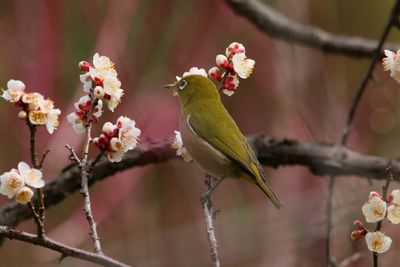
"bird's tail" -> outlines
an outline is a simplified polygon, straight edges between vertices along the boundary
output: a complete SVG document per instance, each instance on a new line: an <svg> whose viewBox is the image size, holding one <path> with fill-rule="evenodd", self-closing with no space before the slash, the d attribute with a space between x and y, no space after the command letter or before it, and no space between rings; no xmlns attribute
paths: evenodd
<svg viewBox="0 0 400 267"><path fill-rule="evenodd" d="M254 172L256 180L256 183L258 186L265 194L271 201L278 210L282 205L279 200L278 198L272 190L270 186L263 177L261 173L260 172L259 168L254 164L255 169Z"/></svg>

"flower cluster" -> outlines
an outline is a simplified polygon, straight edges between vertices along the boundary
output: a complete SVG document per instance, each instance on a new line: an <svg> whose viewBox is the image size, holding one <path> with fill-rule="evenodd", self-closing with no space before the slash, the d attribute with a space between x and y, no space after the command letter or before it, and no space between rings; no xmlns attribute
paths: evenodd
<svg viewBox="0 0 400 267"><path fill-rule="evenodd" d="M70 122L73 128L76 133L81 133L85 132L86 128L89 124L89 119L93 122L97 122L98 118L102 115L102 108L103 104L102 100L93 100L96 101L95 105L91 111L93 103L89 95L85 95L80 98L78 102L74 104L76 111L72 113L70 113L67 117L68 122Z"/></svg>
<svg viewBox="0 0 400 267"><path fill-rule="evenodd" d="M175 136L173 141L171 145L172 148L177 150L176 153L176 155L181 157L187 162L192 161L192 157L191 156L183 145L183 140L182 142L181 133L178 131L173 131L175 132Z"/></svg>
<svg viewBox="0 0 400 267"><path fill-rule="evenodd" d="M41 188L46 184L42 178L42 173L39 169L30 168L28 164L24 162L20 162L18 165L18 169L13 169L0 175L0 193L6 196L11 199L15 196L16 200L23 204L29 203L34 193L30 187L37 188Z"/></svg>
<svg viewBox="0 0 400 267"><path fill-rule="evenodd" d="M17 106L22 108L18 115L19 119L27 120L33 125L44 125L49 133L52 134L59 125L59 121L58 117L62 111L54 108L54 102L49 99L45 99L44 96L36 92L25 92L26 85L21 81L12 79L8 81L6 90L3 90L2 98L11 103L13 103Z"/></svg>
<svg viewBox="0 0 400 267"><path fill-rule="evenodd" d="M384 50L385 57L383 58L382 63L385 72L386 71L390 71L390 76L398 82L396 83L400 83L400 49L395 53L389 50Z"/></svg>
<svg viewBox="0 0 400 267"><path fill-rule="evenodd" d="M72 124L73 128L76 133L83 133L91 122L96 123L102 114L103 101L105 102L109 110L114 111L119 104L124 93L123 89L120 88L121 86L114 64L107 56L100 56L97 52L93 57L93 65L86 61L81 61L79 64L79 69L85 73L80 75L80 79L83 84L83 91L89 94L80 98L78 102L75 105L76 111L67 116L68 121Z"/></svg>
<svg viewBox="0 0 400 267"><path fill-rule="evenodd" d="M108 157L111 162L120 162L124 154L130 150L134 149L137 144L139 135L141 134L141 130L135 126L135 121L125 116L120 116L115 125L110 122L106 122L103 126L102 131L103 132L100 136L93 139L93 143L101 150L106 150Z"/></svg>
<svg viewBox="0 0 400 267"><path fill-rule="evenodd" d="M368 200L362 207L362 212L365 217L366 222L371 223L376 223L381 221L387 218L391 223L396 224L400 224L400 190L392 190L386 201L382 199L381 195L377 192L374 191L370 192ZM364 226L360 220L355 221L356 228L351 234L352 239L357 240L361 240L365 235L365 239L369 250L376 253L383 253L387 251L390 247L392 242L391 238L387 236L380 231L369 232Z"/></svg>
<svg viewBox="0 0 400 267"><path fill-rule="evenodd" d="M80 79L83 84L84 92L89 93L93 89L94 96L98 99L103 99L107 104L108 109L112 111L118 106L124 93L123 89L121 89L121 82L119 81L117 73L114 64L108 57L104 56L100 56L97 52L93 57L93 62L92 66L89 62L85 61L80 62L79 65L80 69L85 73L80 76Z"/></svg>
<svg viewBox="0 0 400 267"><path fill-rule="evenodd" d="M216 66L209 69L208 73L210 77L214 80L222 82L222 89L225 94L229 96L233 95L239 84L239 77L245 79L249 77L252 73L255 65L255 61L246 57L245 48L241 43L233 42L226 48L225 55L220 54L216 56Z"/></svg>

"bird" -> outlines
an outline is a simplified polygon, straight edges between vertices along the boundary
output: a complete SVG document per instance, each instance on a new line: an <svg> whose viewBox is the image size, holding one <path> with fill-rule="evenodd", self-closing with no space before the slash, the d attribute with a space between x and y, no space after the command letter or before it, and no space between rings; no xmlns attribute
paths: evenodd
<svg viewBox="0 0 400 267"><path fill-rule="evenodd" d="M216 86L210 79L201 75L192 74L181 78L174 83L166 85L163 87L173 89L179 97L180 107L180 120L179 127L184 147L196 163L209 175L218 179L214 186L202 197L208 197L221 182L226 178L239 178L244 179L258 186L262 191L271 201L276 208L280 208L282 205L266 180L266 175L253 150L228 112L221 101L220 95Z"/></svg>

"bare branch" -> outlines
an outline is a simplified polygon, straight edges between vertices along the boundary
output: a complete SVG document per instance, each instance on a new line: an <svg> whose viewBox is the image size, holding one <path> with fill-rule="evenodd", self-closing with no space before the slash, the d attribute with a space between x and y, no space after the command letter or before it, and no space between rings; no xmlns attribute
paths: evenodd
<svg viewBox="0 0 400 267"><path fill-rule="evenodd" d="M376 49L378 42L374 40L370 40L358 37L352 37L341 35L336 35L325 31L317 27L304 25L289 19L272 8L265 3L258 0L226 0L227 4L237 13L247 18L261 30L270 36L279 39L290 42L298 43L302 45L308 46L322 50L323 52L344 54L345 55L355 57L371 57ZM388 49L395 50L400 45L388 44Z"/></svg>
<svg viewBox="0 0 400 267"><path fill-rule="evenodd" d="M79 249L64 245L45 236L41 238L35 235L28 233L16 230L6 226L0 226L0 236L3 236L11 240L15 239L26 242L36 245L44 247L61 253L63 257L68 256L81 259L87 261L101 265L109 267L129 267L129 265L124 264L106 256L105 255L88 252L84 250Z"/></svg>
<svg viewBox="0 0 400 267"><path fill-rule="evenodd" d="M344 147L330 144L314 142L299 142L294 140L269 138L263 135L248 137L249 142L253 145L261 163L267 165L274 167L289 165L301 165L309 168L311 172L317 175L353 175L376 179L384 179L386 168L391 161L395 177L400 177L400 162L396 160L392 161L385 158L361 154ZM89 186L94 183L121 171L135 167L164 162L171 159L176 158L176 151L170 147L170 138L162 141L150 141L139 145L135 150L128 152L122 161L118 163L111 163L104 157L93 169L92 177L89 180ZM53 178L51 182L45 186L46 204L48 207L56 204L60 202L66 197L80 189L80 172L77 164L72 164L65 168L58 176ZM4 205L0 208L0 225L16 226L18 223L32 217L26 205L19 204L15 202L11 202Z"/></svg>

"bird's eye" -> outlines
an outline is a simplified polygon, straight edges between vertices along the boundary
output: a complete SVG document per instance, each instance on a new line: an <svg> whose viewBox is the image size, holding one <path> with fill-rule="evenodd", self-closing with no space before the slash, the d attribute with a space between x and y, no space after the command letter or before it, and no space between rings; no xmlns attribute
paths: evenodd
<svg viewBox="0 0 400 267"><path fill-rule="evenodd" d="M183 90L187 85L187 81L185 80L181 80L178 84L178 88L181 90Z"/></svg>

